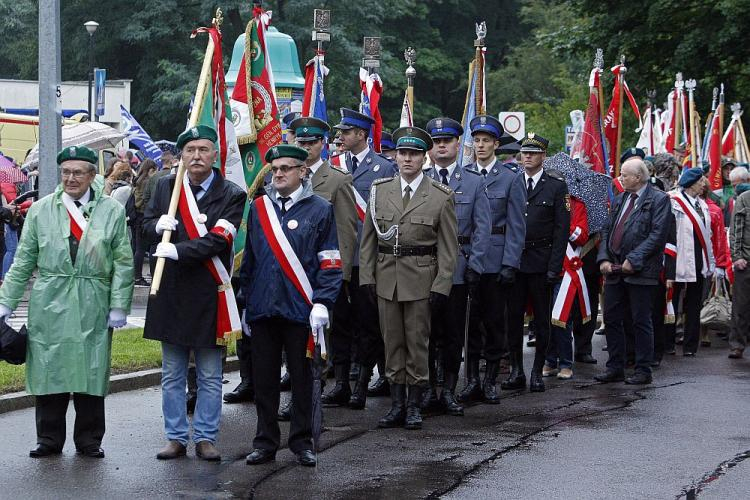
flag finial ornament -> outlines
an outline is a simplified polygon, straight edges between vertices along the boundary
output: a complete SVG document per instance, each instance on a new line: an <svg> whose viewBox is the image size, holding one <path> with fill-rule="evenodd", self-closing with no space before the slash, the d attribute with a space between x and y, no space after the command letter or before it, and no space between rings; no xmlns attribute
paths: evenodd
<svg viewBox="0 0 750 500"><path fill-rule="evenodd" d="M603 51L601 48L597 48L596 51L593 66L598 69L602 69L603 67L604 62Z"/></svg>

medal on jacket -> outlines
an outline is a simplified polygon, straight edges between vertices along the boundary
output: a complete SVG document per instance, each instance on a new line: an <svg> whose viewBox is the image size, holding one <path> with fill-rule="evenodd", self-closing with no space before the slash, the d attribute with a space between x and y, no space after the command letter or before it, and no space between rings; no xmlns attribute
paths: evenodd
<svg viewBox="0 0 750 500"><path fill-rule="evenodd" d="M298 221L294 219L292 219L287 222L287 227L291 230L295 230L298 226Z"/></svg>

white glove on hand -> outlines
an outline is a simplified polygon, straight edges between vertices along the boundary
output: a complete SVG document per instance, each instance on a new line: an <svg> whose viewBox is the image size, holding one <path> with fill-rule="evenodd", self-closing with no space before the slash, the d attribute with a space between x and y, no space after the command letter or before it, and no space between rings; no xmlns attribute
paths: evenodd
<svg viewBox="0 0 750 500"><path fill-rule="evenodd" d="M0 320L4 319L8 317L12 314L12 310L8 307L2 304L0 304Z"/></svg>
<svg viewBox="0 0 750 500"><path fill-rule="evenodd" d="M309 317L310 325L317 343L317 338L318 332L322 332L329 323L328 310L323 304L314 304Z"/></svg>
<svg viewBox="0 0 750 500"><path fill-rule="evenodd" d="M176 261L178 260L178 255L176 247L173 243L168 243L162 242L158 244L154 254L155 257L161 257L170 259Z"/></svg>
<svg viewBox="0 0 750 500"><path fill-rule="evenodd" d="M110 310L108 317L108 327L115 328L120 328L125 326L127 322L127 316L124 310L115 308Z"/></svg>
<svg viewBox="0 0 750 500"><path fill-rule="evenodd" d="M726 276L726 272L724 268L718 267L717 266L714 273L714 277L718 279L724 279Z"/></svg>
<svg viewBox="0 0 750 500"><path fill-rule="evenodd" d="M156 233L160 235L166 230L173 231L177 228L178 222L175 217L171 216L167 214L163 214L159 219L156 224L155 229Z"/></svg>

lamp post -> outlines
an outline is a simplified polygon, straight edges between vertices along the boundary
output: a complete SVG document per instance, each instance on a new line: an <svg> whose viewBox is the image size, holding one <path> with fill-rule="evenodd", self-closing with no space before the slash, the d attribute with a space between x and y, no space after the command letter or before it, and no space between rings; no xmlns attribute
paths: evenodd
<svg viewBox="0 0 750 500"><path fill-rule="evenodd" d="M88 110L89 120L97 121L92 112L92 90L94 74L94 40L93 36L100 24L94 21L93 21L89 21L83 24L89 35L89 64L88 87Z"/></svg>

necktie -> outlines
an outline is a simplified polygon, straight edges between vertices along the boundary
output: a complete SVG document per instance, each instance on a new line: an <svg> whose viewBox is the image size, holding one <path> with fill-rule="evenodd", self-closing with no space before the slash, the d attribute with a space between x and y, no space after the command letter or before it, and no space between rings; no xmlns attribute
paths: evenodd
<svg viewBox="0 0 750 500"><path fill-rule="evenodd" d="M441 177L441 181L444 185L448 186L448 169L444 168L443 168L441 169L440 169L439 173Z"/></svg>
<svg viewBox="0 0 750 500"><path fill-rule="evenodd" d="M279 197L279 201L281 202L281 215L284 216L287 210L286 207L286 203L290 201L292 197Z"/></svg>
<svg viewBox="0 0 750 500"><path fill-rule="evenodd" d="M190 186L190 188L197 202L198 196L198 194L202 191L202 187L199 185L195 185L189 184Z"/></svg>
<svg viewBox="0 0 750 500"><path fill-rule="evenodd" d="M637 193L631 193L628 204L617 223L611 237L610 244L611 250L618 255L619 253L624 232L624 226L635 205L637 197Z"/></svg>
<svg viewBox="0 0 750 500"><path fill-rule="evenodd" d="M481 175L482 174L485 178L487 174L487 170L486 168L482 168L480 171Z"/></svg>
<svg viewBox="0 0 750 500"><path fill-rule="evenodd" d="M404 189L403 204L403 206L404 210L405 210L410 200L410 196L411 188L408 184Z"/></svg>
<svg viewBox="0 0 750 500"><path fill-rule="evenodd" d="M705 219L704 214L702 208L698 199L696 199L694 206L701 220L704 224L705 226Z"/></svg>
<svg viewBox="0 0 750 500"><path fill-rule="evenodd" d="M532 178L530 176L527 181L527 197L530 196L533 190L534 186L534 182Z"/></svg>
<svg viewBox="0 0 750 500"><path fill-rule="evenodd" d="M351 158L352 168L352 174L356 172L356 170L358 167L359 162L356 156L352 156Z"/></svg>
<svg viewBox="0 0 750 500"><path fill-rule="evenodd" d="M74 200L74 203L77 208L82 209L80 208L84 205L78 200ZM88 215L84 212L82 210L82 213L85 219L88 219Z"/></svg>

